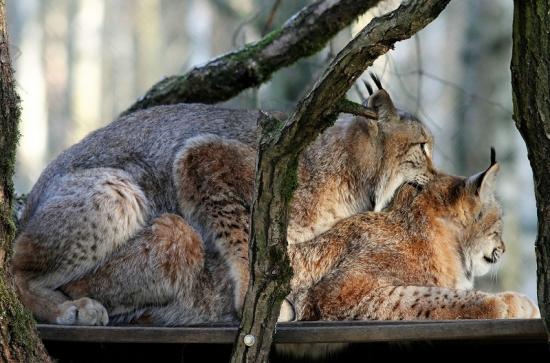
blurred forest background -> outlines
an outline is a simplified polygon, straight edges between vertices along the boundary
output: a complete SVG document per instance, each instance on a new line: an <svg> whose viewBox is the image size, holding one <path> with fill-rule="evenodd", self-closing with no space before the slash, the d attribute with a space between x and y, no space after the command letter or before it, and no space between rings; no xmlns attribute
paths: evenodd
<svg viewBox="0 0 550 363"><path fill-rule="evenodd" d="M45 166L63 150L97 128L107 124L163 76L181 73L216 56L258 39L310 2L305 0L8 0L8 19L19 94L22 99L22 120L15 189L20 193L28 192ZM513 2L500 0L461 0L451 2L442 15L412 39L398 43L395 49L377 61L373 68L400 108L408 110L425 122L435 135L435 159L438 167L452 174L469 175L488 167L490 146L496 146L498 160L502 166L499 184L499 195L504 204L506 253L504 259L490 275L479 282L478 287L489 291L518 290L536 299L536 282L534 248L536 229L536 212L531 172L525 146L512 120L512 98L509 66L511 54ZM226 104L231 107L258 108L289 111L320 74L329 60L373 17L397 7L400 1L388 1L380 7L365 15L337 36L324 51L274 74L271 81L257 89L246 91ZM361 83L349 92L350 98L358 99L367 92Z"/></svg>

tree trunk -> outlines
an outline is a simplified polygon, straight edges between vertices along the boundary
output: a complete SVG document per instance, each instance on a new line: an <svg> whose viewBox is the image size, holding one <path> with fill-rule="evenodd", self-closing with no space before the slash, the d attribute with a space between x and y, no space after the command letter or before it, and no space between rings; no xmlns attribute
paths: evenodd
<svg viewBox="0 0 550 363"><path fill-rule="evenodd" d="M516 125L525 141L528 151L528 155L533 172L538 221L538 231L535 247L537 260L538 300L541 313L547 332L550 328L550 86L550 0L514 0L513 51L511 64L514 111L514 118Z"/></svg>
<svg viewBox="0 0 550 363"><path fill-rule="evenodd" d="M18 137L18 125L20 113L19 100L14 88L13 71L11 65L8 46L5 5L4 0L0 0L0 156L0 296L0 362L49 362L50 360L36 332L33 319L18 300L13 288L12 280L6 268L6 264L15 234L15 227L12 217L12 207L14 196L12 178L14 170L16 148Z"/></svg>
<svg viewBox="0 0 550 363"><path fill-rule="evenodd" d="M288 294L291 275L286 252L286 235L288 216L288 205L295 187L298 156L321 132L332 124L339 111L352 108L344 98L347 91L374 60L392 48L395 42L408 38L424 27L439 15L450 0L418 0L404 3L395 11L375 19L360 32L335 58L313 88L299 103L293 115L285 122L264 118L260 124L261 135L256 174L256 191L252 214L250 249L251 279L245 301L242 320L233 352L232 362L264 362L268 360L274 330L282 299Z"/></svg>

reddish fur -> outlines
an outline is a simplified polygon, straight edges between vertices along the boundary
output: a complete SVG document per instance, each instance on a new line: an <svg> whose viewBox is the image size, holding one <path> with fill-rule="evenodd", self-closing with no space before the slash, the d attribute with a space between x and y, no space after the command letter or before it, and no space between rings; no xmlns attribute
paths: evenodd
<svg viewBox="0 0 550 363"><path fill-rule="evenodd" d="M186 223L181 217L171 214L166 214L156 219L152 227L152 248L154 248L160 262L160 267L172 284L176 284L182 273L181 269L185 269L189 266L202 266L204 259L204 254L202 240L195 230Z"/></svg>
<svg viewBox="0 0 550 363"><path fill-rule="evenodd" d="M303 320L330 319L434 319L535 317L539 313L534 304L525 297L516 293L506 293L494 295L470 290L455 290L466 277L459 250L472 244L474 239L484 235L488 244L492 234L490 228L500 220L500 211L495 202L482 203L479 197L468 191L462 178L441 175L427 185L425 190L413 199L414 192L405 188L395 199L390 212L361 214L344 220L312 242L288 247L295 274L292 281L293 293L289 296L296 306L298 318ZM495 243L495 248L505 249L500 240ZM482 220L475 220L481 211Z"/></svg>

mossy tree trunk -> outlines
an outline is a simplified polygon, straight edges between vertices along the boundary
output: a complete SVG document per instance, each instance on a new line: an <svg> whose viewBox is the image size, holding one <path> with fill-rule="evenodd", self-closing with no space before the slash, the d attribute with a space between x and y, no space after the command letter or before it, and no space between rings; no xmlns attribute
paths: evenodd
<svg viewBox="0 0 550 363"><path fill-rule="evenodd" d="M323 130L330 126L342 109L349 109L345 94L363 72L380 56L392 48L395 42L408 38L423 28L440 14L450 0L419 0L404 3L396 10L372 21L338 54L312 89L298 104L293 114L284 123L273 119L263 119L260 123L261 134L256 174L256 190L252 213L252 223L250 243L251 278L244 306L243 315L232 358L232 363L251 362L264 362L268 360L274 330L282 299L289 293L291 276L286 249L286 236L288 217L288 206L295 187L298 156Z"/></svg>
<svg viewBox="0 0 550 363"><path fill-rule="evenodd" d="M550 0L514 0L513 51L511 64L514 110L514 119L519 130L526 143L529 158L533 173L537 206L538 232L535 247L537 260L538 300L546 330L550 333L550 35Z"/></svg>
<svg viewBox="0 0 550 363"><path fill-rule="evenodd" d="M6 262L9 256L15 233L15 226L12 216L12 207L14 196L12 178L14 171L15 156L18 137L18 123L20 114L19 99L16 93L8 46L8 40L6 23L5 0L0 0L0 362L49 362L50 360L36 332L34 322L30 314L26 311L18 300L13 288L12 280L6 268Z"/></svg>

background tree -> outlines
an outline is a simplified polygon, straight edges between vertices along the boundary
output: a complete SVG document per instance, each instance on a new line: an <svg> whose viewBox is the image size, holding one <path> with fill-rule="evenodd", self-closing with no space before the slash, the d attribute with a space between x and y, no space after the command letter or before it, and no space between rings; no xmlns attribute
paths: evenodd
<svg viewBox="0 0 550 363"><path fill-rule="evenodd" d="M15 235L15 226L12 216L12 209L14 194L12 178L14 171L16 148L19 135L18 128L20 113L19 98L15 91L12 66L9 51L8 35L6 23L5 1L0 0L0 156L0 297L0 362L50 362L49 358L36 332L33 319L27 311L23 308L14 291L12 280L6 268L6 262L10 254L12 242Z"/></svg>
<svg viewBox="0 0 550 363"><path fill-rule="evenodd" d="M514 118L517 126L526 143L535 184L535 193L537 204L538 226L538 233L535 245L537 261L538 295L539 305L546 329L550 334L550 56L550 0L514 0L513 54L511 63L514 109Z"/></svg>

